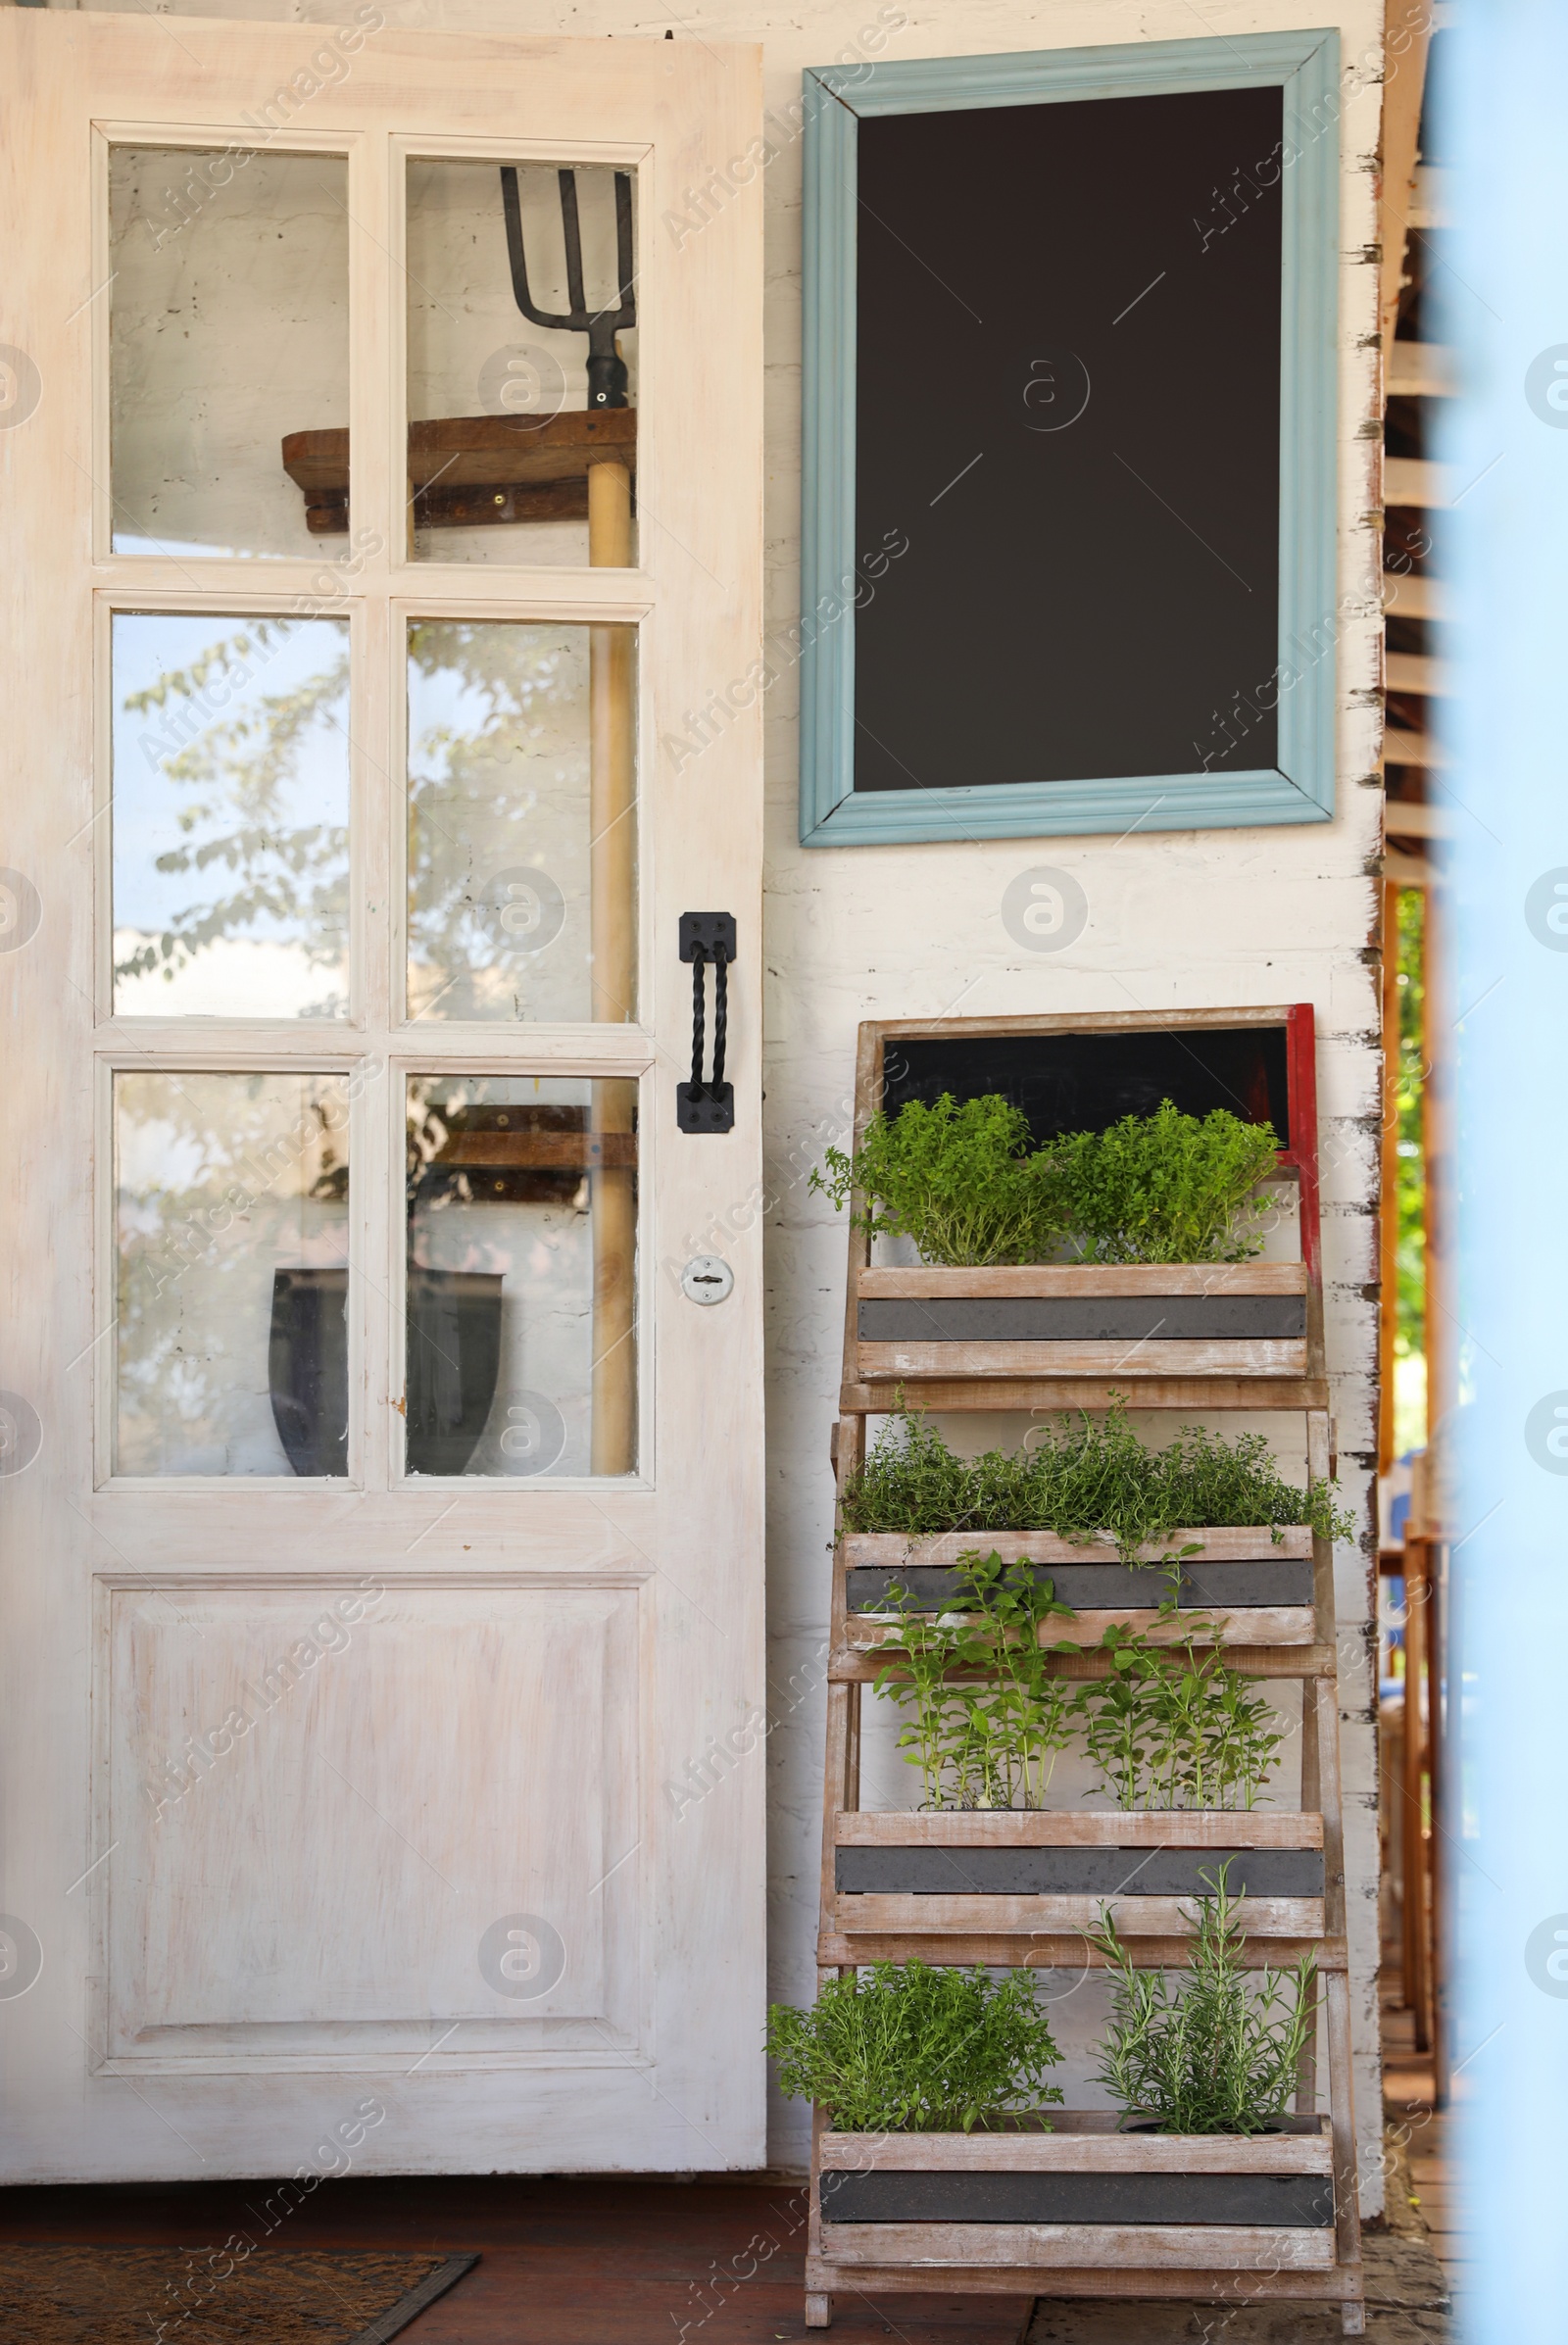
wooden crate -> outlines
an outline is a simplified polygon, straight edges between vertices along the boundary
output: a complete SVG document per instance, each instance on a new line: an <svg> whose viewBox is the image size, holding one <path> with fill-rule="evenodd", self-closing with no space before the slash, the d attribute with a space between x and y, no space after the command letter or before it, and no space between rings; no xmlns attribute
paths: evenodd
<svg viewBox="0 0 1568 2345"><path fill-rule="evenodd" d="M919 1384L924 1379L1169 1375L1183 1377L1305 1376L1308 1366L1308 1279L1304 1261L1123 1266L1054 1264L995 1268L859 1267L856 1280L855 1379L866 1385Z"/></svg>
<svg viewBox="0 0 1568 2345"><path fill-rule="evenodd" d="M1250 1936L1315 1940L1325 1930L1324 1833L1321 1815L1220 1811L1099 1812L1033 1810L893 1812L844 1809L835 1819L832 1887L824 1900L823 1927L845 1940L865 1932L921 1938L945 1934L1046 1932L1056 1936L1092 1929L1107 1905L1124 1936L1187 1937L1191 1903L1228 1855L1230 1886L1244 1891L1236 1918Z"/></svg>
<svg viewBox="0 0 1568 2345"><path fill-rule="evenodd" d="M1008 1563L1030 1561L1079 1616L1073 1621L1053 1620L1045 1633L1049 1640L1095 1644L1113 1622L1177 1637L1184 1633L1179 1621L1157 1630L1158 1607L1173 1595L1181 1608L1221 1622L1220 1642L1246 1644L1307 1644L1316 1637L1314 1541L1305 1527L1287 1527L1274 1537L1268 1529L1199 1528L1174 1531L1163 1548L1144 1548L1140 1566L1125 1566L1105 1544L1078 1544L1043 1532L966 1532L915 1537L903 1534L844 1534L836 1558L843 1587L846 1643L854 1650L874 1650L887 1636L887 1590L895 1585L906 1588L918 1611L951 1609L959 1589L956 1567L963 1552L996 1553ZM1156 1570L1160 1554L1190 1547L1198 1549L1171 1572Z"/></svg>
<svg viewBox="0 0 1568 2345"><path fill-rule="evenodd" d="M963 2134L850 2134L818 2125L813 2142L808 2278L808 2325L826 2325L835 2290L877 2294L942 2286L1063 2295L1316 2298L1340 2304L1347 2333L1359 2333L1364 2321L1359 2265L1341 2258L1348 2223L1341 2149L1327 2119L1314 2115L1285 2119L1279 2130L1256 2136L1178 2136L1121 2129L1114 2114L1053 2111L1048 2131L1030 2127Z"/></svg>

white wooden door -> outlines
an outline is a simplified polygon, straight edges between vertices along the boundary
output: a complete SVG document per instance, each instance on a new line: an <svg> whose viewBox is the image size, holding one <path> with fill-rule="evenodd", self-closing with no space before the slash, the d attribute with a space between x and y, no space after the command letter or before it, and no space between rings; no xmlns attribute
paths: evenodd
<svg viewBox="0 0 1568 2345"><path fill-rule="evenodd" d="M682 1265L759 1177L760 713L737 691L693 755L690 716L746 677L760 647L761 192L738 173L696 233L661 224L759 130L758 56L702 42L462 39L391 30L370 6L343 28L14 10L0 17L0 965L7 1043L0 1345L3 2168L11 2179L416 2171L726 2168L762 2158L761 1351L759 1236L725 1243L734 1292L713 1305L682 1293ZM733 913L728 1132L677 1130L675 1086L690 1070L693 973L676 949L685 910Z"/></svg>

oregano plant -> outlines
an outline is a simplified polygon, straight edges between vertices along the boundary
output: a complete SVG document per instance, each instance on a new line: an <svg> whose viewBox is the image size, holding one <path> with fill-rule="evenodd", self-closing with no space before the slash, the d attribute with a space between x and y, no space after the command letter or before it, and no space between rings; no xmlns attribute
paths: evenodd
<svg viewBox="0 0 1568 2345"><path fill-rule="evenodd" d="M957 1101L946 1093L931 1104L909 1100L892 1116L877 1110L853 1155L831 1147L809 1185L841 1208L855 1190L870 1200L855 1219L872 1235L906 1236L929 1265L975 1266L1079 1259L1102 1263L1238 1261L1259 1251L1267 1208L1257 1192L1276 1164L1278 1141L1270 1125L1249 1123L1222 1109L1195 1118L1165 1100L1151 1116L1127 1116L1105 1131L1064 1134L1034 1149L1026 1117L999 1093Z"/></svg>

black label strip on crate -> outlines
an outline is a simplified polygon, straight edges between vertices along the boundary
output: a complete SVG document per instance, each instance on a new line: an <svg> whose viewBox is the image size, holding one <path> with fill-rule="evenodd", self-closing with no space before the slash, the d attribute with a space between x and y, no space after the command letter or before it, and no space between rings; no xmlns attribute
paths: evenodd
<svg viewBox="0 0 1568 2345"><path fill-rule="evenodd" d="M1211 1889L1220 1865L1230 1859L1229 1893L1259 1898L1318 1898L1324 1895L1324 1857L1320 1848L1148 1848L1083 1845L1016 1847L963 1847L906 1844L840 1846L836 1851L835 1886L843 1894L910 1895L1005 1895L1148 1896L1198 1895Z"/></svg>
<svg viewBox="0 0 1568 2345"><path fill-rule="evenodd" d="M1302 1339L1306 1330L1306 1296L1298 1295L1126 1295L1104 1296L932 1298L906 1297L861 1299L858 1305L858 1331L860 1342L956 1343L1025 1341Z"/></svg>
<svg viewBox="0 0 1568 2345"><path fill-rule="evenodd" d="M826 2172L820 2177L820 2212L827 2223L1139 2223L1264 2226L1274 2228L1319 2228L1333 2224L1333 2179L1322 2174L1099 2174L870 2171L865 2173Z"/></svg>
<svg viewBox="0 0 1568 2345"><path fill-rule="evenodd" d="M1053 1583L1056 1598L1078 1610L1153 1610L1173 1595L1180 1606L1232 1611L1254 1607L1309 1606L1313 1601L1313 1565L1309 1559L1283 1557L1268 1560L1182 1565L1176 1573L1157 1566L1132 1567L1109 1563L1036 1564L1033 1579ZM956 1572L944 1567L854 1567L847 1575L847 1603L852 1614L887 1609L890 1589L907 1588L914 1609L939 1610L960 1595L962 1584ZM996 1535L980 1531L972 1535L974 1549L983 1555Z"/></svg>

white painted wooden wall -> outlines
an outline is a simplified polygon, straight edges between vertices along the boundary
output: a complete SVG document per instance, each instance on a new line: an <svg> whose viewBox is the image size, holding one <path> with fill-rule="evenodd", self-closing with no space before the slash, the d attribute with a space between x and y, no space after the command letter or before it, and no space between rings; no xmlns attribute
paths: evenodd
<svg viewBox="0 0 1568 2345"><path fill-rule="evenodd" d="M797 615L800 414L800 71L871 55L915 58L1340 24L1343 50L1339 817L1329 826L808 853L796 844L797 696L787 655L765 705L768 802L765 1198L714 1197L714 1222L689 1234L686 1250L723 1249L725 1233L766 1218L769 1267L770 1735L737 1765L767 1765L771 1781L772 1994L809 1999L817 1893L831 1487L827 1459L842 1339L843 1228L805 1186L808 1166L847 1129L856 1026L864 1017L1064 1009L1102 1010L1312 1000L1318 1018L1329 1345L1342 1477L1350 1502L1365 1508L1374 1465L1375 1229L1379 1053L1374 878L1380 843L1376 195L1383 10L1372 1L1260 0L712 0L675 20L624 0L377 0L390 24L430 29L760 40L776 160L767 168L767 617L781 633ZM1383 2205L1378 2048L1376 1752L1367 1663L1368 1559L1351 1546L1338 1557L1348 1877L1364 2213ZM1071 872L1086 892L1090 918L1078 942L1056 955L1019 951L1001 921L1002 895L1015 874L1044 862ZM160 13L340 22L355 14L352 0L156 0ZM807 2112L778 2104L771 2144L776 2165L805 2163ZM1082 2054L1094 2029L1083 1994L1062 2005L1058 2035ZM941 366L940 333L914 358Z"/></svg>

